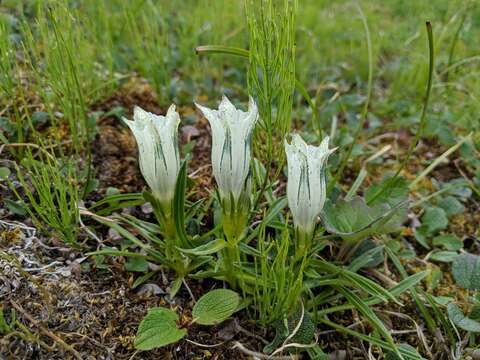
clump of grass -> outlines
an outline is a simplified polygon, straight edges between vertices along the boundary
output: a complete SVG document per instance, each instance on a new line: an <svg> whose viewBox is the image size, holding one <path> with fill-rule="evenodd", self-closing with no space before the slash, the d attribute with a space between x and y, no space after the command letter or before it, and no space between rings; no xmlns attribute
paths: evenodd
<svg viewBox="0 0 480 360"><path fill-rule="evenodd" d="M18 69L16 59L16 48L11 39L11 35L10 30L6 24L0 22L0 87L1 103L12 117L13 121L9 121L13 128L8 130L7 125L4 121L0 122L3 131L11 131L9 138L0 131L0 141L5 143L12 142L23 142L25 135L25 118L21 115L19 107L23 94L22 95L23 88L18 86ZM21 156L22 150L11 150L16 156Z"/></svg>
<svg viewBox="0 0 480 360"><path fill-rule="evenodd" d="M86 36L87 32L81 24L82 18L80 14L69 7L68 3L63 0L48 7L39 5L37 9L38 13L35 19L35 27L25 18L22 25L23 49L30 74L34 90L38 93L47 112L52 126L57 129L63 123L67 124L74 152L78 154L91 151L88 145L94 133L94 125L90 121L87 109L89 104L106 95L104 82L108 83L108 77L102 70L98 53L99 43L94 42ZM57 141L64 140L58 137Z"/></svg>
<svg viewBox="0 0 480 360"><path fill-rule="evenodd" d="M168 25L167 18L162 16L166 6L163 5L159 6L150 1L146 1L142 7L132 8L131 4L124 7L125 34L132 51L131 57L134 65L142 76L150 80L156 92L159 103L162 104L168 101L171 75L172 69L170 60Z"/></svg>
<svg viewBox="0 0 480 360"><path fill-rule="evenodd" d="M303 290L303 270L306 262L304 258L299 267L289 252L290 246L290 234L286 226L278 238L271 238L265 231L265 227L263 225L258 237L258 244L259 256L255 258L255 284L253 294L253 300L255 305L255 309L258 309L258 318L261 324L268 325L290 314L298 308Z"/></svg>
<svg viewBox="0 0 480 360"><path fill-rule="evenodd" d="M81 197L81 188L78 182L78 170L76 166L78 162L73 159L61 158L56 158L53 152L45 147L40 147L40 151L36 157L31 149L27 149L23 160L21 164L21 168L17 165L17 176L21 186L21 192L10 182L10 187L19 200L28 199L27 210L36 226L48 233L52 233L57 236L69 246L79 247L77 239L79 232L80 217L78 208Z"/></svg>

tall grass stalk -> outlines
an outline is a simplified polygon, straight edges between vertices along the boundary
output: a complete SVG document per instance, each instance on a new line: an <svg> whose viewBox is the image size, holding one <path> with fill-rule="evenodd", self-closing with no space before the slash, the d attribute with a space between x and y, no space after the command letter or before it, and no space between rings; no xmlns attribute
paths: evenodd
<svg viewBox="0 0 480 360"><path fill-rule="evenodd" d="M295 40L297 0L245 0L245 5L249 38L249 49L248 85L249 91L259 104L260 120L255 136L256 156L267 164L266 178L262 187L266 186L268 176L274 162L277 162L277 172L281 171L285 160L285 155L283 151L283 140L290 130L292 113L292 105L295 86Z"/></svg>
<svg viewBox="0 0 480 360"><path fill-rule="evenodd" d="M13 142L24 142L25 118L21 113L19 108L23 94L23 89L19 84L19 72L16 60L16 48L10 37L11 33L6 24L0 22L0 98L1 99L0 105L5 107L5 109L9 109L8 113L15 119L15 132ZM0 138L0 142L10 142L13 140L4 135ZM15 150L11 149L12 153L20 157L23 152L22 149Z"/></svg>

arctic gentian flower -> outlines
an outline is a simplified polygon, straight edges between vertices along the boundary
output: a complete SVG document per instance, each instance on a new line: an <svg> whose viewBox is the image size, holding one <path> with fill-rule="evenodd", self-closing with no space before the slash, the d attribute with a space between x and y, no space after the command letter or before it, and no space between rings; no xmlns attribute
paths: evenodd
<svg viewBox="0 0 480 360"><path fill-rule="evenodd" d="M213 169L213 173L217 183L220 195L224 199L229 199L231 196L237 202L245 190L250 171L250 167L251 153L250 146L253 129L258 118L258 110L254 101L250 96L249 104L247 113L236 108L224 95L217 111L197 104L196 105L209 122L212 130L212 152L211 156Z"/></svg>
<svg viewBox="0 0 480 360"><path fill-rule="evenodd" d="M317 218L320 214L324 205L326 198L326 166L329 155L337 149L328 149L329 138L327 136L318 147L307 145L300 135L295 134L292 139L291 145L285 140L285 150L287 155L288 171L288 175L287 194L289 206L292 212L294 225L300 242L299 246L300 248L301 256L308 246L314 231Z"/></svg>
<svg viewBox="0 0 480 360"><path fill-rule="evenodd" d="M162 206L169 207L173 199L178 175L180 167L180 163L178 145L178 127L180 120L179 114L175 111L175 105L171 104L165 117L145 111L137 106L134 109L134 121L123 119L132 131L136 139L139 150L139 159L140 169L144 178L149 186L154 196Z"/></svg>
<svg viewBox="0 0 480 360"><path fill-rule="evenodd" d="M195 104L209 122L212 130L212 152L211 157L214 176L216 180L222 208L222 226L228 245L222 252L223 264L226 279L232 287L236 286L236 269L234 264L238 262L240 257L237 245L242 238L247 224L250 208L250 173L251 151L250 147L252 135L258 116L257 106L250 96L247 113L236 108L224 95L217 111Z"/></svg>

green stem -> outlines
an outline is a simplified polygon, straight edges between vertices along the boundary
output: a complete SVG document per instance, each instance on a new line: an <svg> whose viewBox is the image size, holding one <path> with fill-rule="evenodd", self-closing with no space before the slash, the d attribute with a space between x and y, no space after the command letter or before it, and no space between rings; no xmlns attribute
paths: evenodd
<svg viewBox="0 0 480 360"><path fill-rule="evenodd" d="M296 227L295 234L296 241L295 248L295 260L299 260L303 259L306 254L307 256L310 251L312 243L313 233L314 232L309 232L301 230L297 228Z"/></svg>
<svg viewBox="0 0 480 360"><path fill-rule="evenodd" d="M225 279L230 285L235 290L237 283L237 276L236 272L235 263L239 257L238 250L237 246L229 243L223 250L223 264L225 275Z"/></svg>
<svg viewBox="0 0 480 360"><path fill-rule="evenodd" d="M235 263L240 261L240 254L238 245L244 235L248 218L248 206L242 207L240 204L244 203L241 200L236 202L232 199L228 201L223 200L222 205L223 206L222 221L223 231L228 245L225 248L222 253L223 255L223 269L225 273L225 279L234 289L237 285L237 279L241 277L235 265Z"/></svg>

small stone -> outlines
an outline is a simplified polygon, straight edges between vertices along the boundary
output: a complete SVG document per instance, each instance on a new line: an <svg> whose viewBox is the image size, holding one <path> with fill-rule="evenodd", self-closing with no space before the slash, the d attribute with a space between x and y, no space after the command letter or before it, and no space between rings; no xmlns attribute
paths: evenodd
<svg viewBox="0 0 480 360"><path fill-rule="evenodd" d="M143 284L138 288L137 293L139 295L143 295L147 294L156 295L164 294L167 293L156 284L152 283L146 283L148 284Z"/></svg>
<svg viewBox="0 0 480 360"><path fill-rule="evenodd" d="M182 136L184 141L187 143L191 141L191 139L198 137L200 134L199 130L195 127L190 125L185 125L187 126L183 126L181 130L182 132Z"/></svg>
<svg viewBox="0 0 480 360"><path fill-rule="evenodd" d="M150 203L146 203L141 206L142 213L143 212L145 214L151 214L153 212L153 208L151 204Z"/></svg>
<svg viewBox="0 0 480 360"><path fill-rule="evenodd" d="M118 241L122 239L122 237L117 231L112 228L110 228L108 232L108 237L113 241Z"/></svg>

